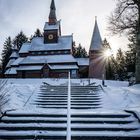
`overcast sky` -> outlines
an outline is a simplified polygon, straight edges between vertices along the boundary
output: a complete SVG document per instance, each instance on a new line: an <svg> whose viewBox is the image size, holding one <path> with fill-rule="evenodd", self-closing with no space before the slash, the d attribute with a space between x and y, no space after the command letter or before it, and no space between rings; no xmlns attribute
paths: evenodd
<svg viewBox="0 0 140 140"><path fill-rule="evenodd" d="M115 0L55 0L56 8L57 19L61 19L62 36L63 35L68 35L73 33L76 44L80 43L88 50L89 48L95 21L95 16L97 16L97 19L100 31L103 40L106 37L110 43L113 49L115 50L120 47L124 47L125 42L126 44L126 39L118 39L118 37L114 37L110 36L106 29L107 25L107 18L113 10L115 7ZM12 38L18 33L22 30L28 37L38 28L42 31L43 31L44 24L47 20L48 22L48 17L49 13L51 0L0 0L0 52L2 49L2 45L6 37L11 36Z"/></svg>

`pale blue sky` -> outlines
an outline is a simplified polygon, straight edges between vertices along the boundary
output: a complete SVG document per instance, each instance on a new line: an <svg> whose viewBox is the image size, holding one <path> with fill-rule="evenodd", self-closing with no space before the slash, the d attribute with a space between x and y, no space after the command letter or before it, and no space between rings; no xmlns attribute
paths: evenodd
<svg viewBox="0 0 140 140"><path fill-rule="evenodd" d="M96 16L97 16L98 23L102 39L107 38L114 50L115 50L120 47L124 47L125 42L126 44L126 40L122 39L118 39L118 37L114 37L110 36L106 29L107 25L107 18L110 14L110 12L114 9L115 5L115 0L55 0L56 5L56 9L57 19L61 19L62 34L65 35L74 33L74 39L78 45L78 43L81 43L88 51L94 26L95 15ZM12 38L18 33L22 30L23 30L26 35L29 36L35 32L36 28L40 28L43 32L43 29L45 21L48 21L49 8L50 6L51 0L0 0L0 52L2 48L3 47L1 47L6 37L11 36Z"/></svg>

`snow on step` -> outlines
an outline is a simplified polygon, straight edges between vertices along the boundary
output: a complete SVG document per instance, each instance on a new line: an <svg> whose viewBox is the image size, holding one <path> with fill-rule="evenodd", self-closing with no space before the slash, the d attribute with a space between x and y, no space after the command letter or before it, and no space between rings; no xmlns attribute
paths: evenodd
<svg viewBox="0 0 140 140"><path fill-rule="evenodd" d="M55 131L39 131L35 130L37 131L22 131L10 132L12 131L6 132L0 132L0 138L5 139L41 139L54 140L52 139L59 140L66 140L66 132L59 131L53 132Z"/></svg>
<svg viewBox="0 0 140 140"><path fill-rule="evenodd" d="M140 140L140 130L136 130L134 131L130 131L126 132L122 131L116 131L118 132L114 131L116 132L112 131L82 131L82 134L81 131L73 131L71 132L73 137L76 136L78 136L82 138L83 137L88 138L89 137L93 138L94 137L108 137L106 138L112 137L110 138L114 137L119 138L120 137L124 138L127 137L131 138L132 137L136 137L137 139L137 136ZM134 140L133 138L132 140Z"/></svg>
<svg viewBox="0 0 140 140"><path fill-rule="evenodd" d="M8 116L4 117L1 119L1 122L7 123L5 122L12 123L20 123L18 122L26 123L26 122L30 123L35 122L40 122L38 123L42 122L40 123L53 122L57 122L55 123L60 122L62 123L67 121L66 117L57 117L57 120L56 117L6 117Z"/></svg>
<svg viewBox="0 0 140 140"><path fill-rule="evenodd" d="M9 138L18 139L35 139L62 140L66 140L67 118L67 86L64 87L60 86L42 86L40 90L34 97L31 102L32 106L36 108L40 112L26 112L26 110L23 112L11 111L13 112L7 112L5 116L2 119L0 125L0 138L4 138L11 139ZM126 138L130 136L133 140L135 137L140 137L140 125L137 119L132 115L134 114L127 113L123 111L112 111L97 109L102 107L102 93L101 88L97 86L93 87L71 86L71 97L71 120L72 140L85 140L103 138L103 137L107 138L109 137L114 139L119 137Z"/></svg>

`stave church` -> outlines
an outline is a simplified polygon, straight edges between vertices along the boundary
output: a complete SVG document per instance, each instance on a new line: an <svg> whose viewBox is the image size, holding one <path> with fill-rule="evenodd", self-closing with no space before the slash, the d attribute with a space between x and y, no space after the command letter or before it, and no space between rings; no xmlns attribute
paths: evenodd
<svg viewBox="0 0 140 140"><path fill-rule="evenodd" d="M16 46L12 48L12 53L10 57L9 61L6 67L5 77L10 78L65 78L68 76L68 72L70 72L72 78L96 78L101 79L103 75L105 72L105 63L102 56L103 47L101 38L97 22L95 19L95 23L89 51L89 57L87 58L75 58L73 55L73 35L65 35L67 36L62 35L61 30L61 21L57 20L56 13L56 9L54 0L51 1L50 11L49 15L48 22L45 23L43 37L34 37L30 43L24 43L20 49L19 51Z"/></svg>

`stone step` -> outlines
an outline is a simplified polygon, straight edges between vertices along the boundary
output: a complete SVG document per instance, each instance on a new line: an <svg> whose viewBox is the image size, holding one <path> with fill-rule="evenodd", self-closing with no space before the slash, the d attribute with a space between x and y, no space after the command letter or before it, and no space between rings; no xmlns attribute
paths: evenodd
<svg viewBox="0 0 140 140"><path fill-rule="evenodd" d="M100 106L71 106L71 109L82 109L80 110L87 109L98 109L102 107Z"/></svg>
<svg viewBox="0 0 140 140"><path fill-rule="evenodd" d="M100 100L102 98L95 97L97 98L93 97L78 97L80 98L76 97L72 97L71 100Z"/></svg>
<svg viewBox="0 0 140 140"><path fill-rule="evenodd" d="M62 102L67 102L67 99L63 100L57 100L53 99L55 100L41 98L38 98L34 101L38 100L36 101L41 101L45 100L45 102L59 102L57 103Z"/></svg>
<svg viewBox="0 0 140 140"><path fill-rule="evenodd" d="M3 117L1 120L1 122L6 123L66 123L67 122L67 118L65 117L55 118L57 117Z"/></svg>
<svg viewBox="0 0 140 140"><path fill-rule="evenodd" d="M71 103L71 106L91 106L92 107L93 106L97 106L102 104L98 103Z"/></svg>
<svg viewBox="0 0 140 140"><path fill-rule="evenodd" d="M107 113L109 112L105 113L98 113L94 112L96 113L88 112L83 112L85 113L81 112L79 113L72 113L72 115L70 116L77 118L124 118L131 117L131 114L125 113L116 113L118 112L114 113L116 112L112 113Z"/></svg>
<svg viewBox="0 0 140 140"><path fill-rule="evenodd" d="M9 131L5 132L0 132L0 138L3 139L8 139L6 140L12 139L17 140L26 139L30 140L29 139L35 140L36 139L40 139L55 140L66 140L66 132L64 131L36 131L38 130L34 131L29 131L30 130L26 131L16 131L10 132L12 131L7 132Z"/></svg>
<svg viewBox="0 0 140 140"><path fill-rule="evenodd" d="M71 103L91 103L102 102L100 100L71 100Z"/></svg>
<svg viewBox="0 0 140 140"><path fill-rule="evenodd" d="M57 106L55 105L60 106L64 106L62 105L67 106L67 103L54 103L56 102L53 103L49 102L51 103L43 102L37 102L32 104L37 105L42 105L49 106L50 105Z"/></svg>
<svg viewBox="0 0 140 140"><path fill-rule="evenodd" d="M50 97L69 97L66 95L46 95L48 94L44 95L41 94L37 96L40 97L40 96L43 97L47 98Z"/></svg>
<svg viewBox="0 0 140 140"><path fill-rule="evenodd" d="M92 97L99 98L97 97L101 98L101 95L97 94L98 95L90 94L85 94L79 95L75 94L71 94L71 97Z"/></svg>
<svg viewBox="0 0 140 140"><path fill-rule="evenodd" d="M26 131L31 130L44 130L49 131L53 130L58 131L65 131L67 126L67 124L61 123L56 123L58 124L52 123L47 123L49 124L45 123L46 124L42 123L44 124L40 123L39 124L37 123L26 123L22 124L24 123L13 124L9 124L1 123L0 126L0 130L16 131L20 131L22 130Z"/></svg>
<svg viewBox="0 0 140 140"><path fill-rule="evenodd" d="M97 124L101 123L99 124L106 124L104 123L109 124L126 124L131 123L136 121L134 117L122 118L73 118L72 116L71 121L72 123L89 124L89 123L94 125L94 124L98 123Z"/></svg>
<svg viewBox="0 0 140 140"><path fill-rule="evenodd" d="M40 117L44 118L45 117L53 117L57 118L62 117L67 117L67 115L62 113L63 112L59 113L34 113L30 112L32 113L26 112L28 113L22 112L24 113L21 112L17 113L19 112L8 112L4 115L10 117Z"/></svg>
<svg viewBox="0 0 140 140"><path fill-rule="evenodd" d="M83 140L139 140L140 138L140 131L130 131L126 132L120 131L88 131L84 130L86 131L82 131L82 134L81 131L72 131L72 140L80 140L78 139Z"/></svg>
<svg viewBox="0 0 140 140"><path fill-rule="evenodd" d="M67 100L62 101L64 100L49 100L41 99L37 99L33 101L35 102L33 103L58 103L56 104L61 103L67 103Z"/></svg>
<svg viewBox="0 0 140 140"><path fill-rule="evenodd" d="M49 118L51 117L6 117L6 116L2 118L1 121L1 122L8 123L33 123L33 122L36 123L34 122L39 123L39 122L42 123L46 123L53 122L58 123L62 122L60 123L65 123L67 122L67 118L65 117L61 117L57 118L53 117ZM112 123L110 124L114 123L123 124L127 123L131 123L135 121L136 121L134 117L122 118L76 118L72 117L71 120L72 123Z"/></svg>
<svg viewBox="0 0 140 140"><path fill-rule="evenodd" d="M64 93L57 93L59 92L53 93L49 93L42 92L38 93L38 95L42 94L43 95L64 95L64 96L68 94L66 91L66 93L62 92Z"/></svg>
<svg viewBox="0 0 140 140"><path fill-rule="evenodd" d="M63 106L58 105L60 106L56 105L38 105L35 107L39 108L43 108L54 109L67 109L67 106L61 105Z"/></svg>
<svg viewBox="0 0 140 140"><path fill-rule="evenodd" d="M95 124L97 125L89 124L83 124L79 123L77 124L72 124L71 127L72 125L71 129L75 131L86 131L84 130L89 131L129 131L138 130L140 128L138 124L137 123L125 124Z"/></svg>
<svg viewBox="0 0 140 140"><path fill-rule="evenodd" d="M41 98L44 98L46 100L67 100L67 97L46 97L46 98L42 96L38 96Z"/></svg>
<svg viewBox="0 0 140 140"><path fill-rule="evenodd" d="M5 130L16 131L27 130L25 131L32 130L46 130L48 131L53 130L58 131L56 130L62 131L66 130L67 126L67 124L65 123L38 123L40 124L36 123L27 123L9 124L1 123L0 126L0 130ZM128 124L98 124L95 125L91 124L82 124L80 123L74 124L72 122L71 126L71 130L78 131L86 131L84 130L93 131L129 131L136 130L140 128L138 124L134 123Z"/></svg>

